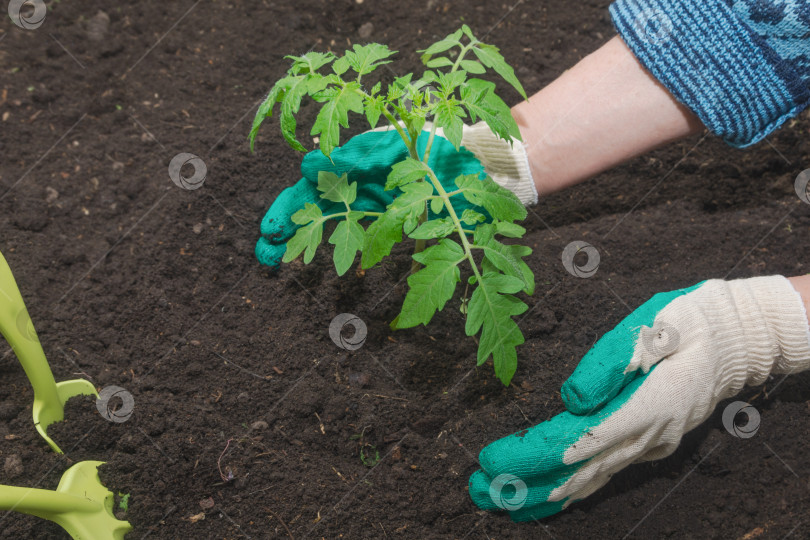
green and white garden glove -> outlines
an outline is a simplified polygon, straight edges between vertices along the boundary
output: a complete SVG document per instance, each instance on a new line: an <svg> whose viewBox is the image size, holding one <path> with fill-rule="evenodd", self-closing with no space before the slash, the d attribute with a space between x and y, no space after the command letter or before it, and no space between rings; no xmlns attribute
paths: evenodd
<svg viewBox="0 0 810 540"><path fill-rule="evenodd" d="M605 484L611 476L631 463L665 458L675 450L684 434L706 420L719 401L735 395L745 386L762 384L770 374L789 374L810 368L810 334L802 298L785 277L773 276L728 281L708 280L692 287L653 296L595 344L562 387L561 395L568 411L534 427L495 441L480 452L479 463L482 468L470 477L469 490L474 503L485 510L507 510L515 521L539 519L563 510L569 503L585 498Z"/></svg>
<svg viewBox="0 0 810 540"><path fill-rule="evenodd" d="M303 178L294 185L282 191L272 204L261 223L261 236L254 252L261 263L274 267L278 266L286 250L286 243L300 226L291 221L290 217L307 203L317 204L325 214L346 210L343 205L322 199L316 188L320 171L326 171L341 175L347 172L349 181L358 183L357 199L351 206L355 210L381 212L394 200L395 191L384 191L384 185L393 165L408 156L407 148L394 128L389 126L360 134L332 152L332 162L319 150L309 152L304 158L301 168ZM442 184L451 191L456 189L453 182L459 175L487 173L499 184L515 193L524 205L536 204L537 194L530 174L525 149L520 141L507 142L496 137L483 121L471 126L464 126L460 153L442 134L442 130L438 128L431 150L429 162ZM427 123L417 141L419 155L423 155L432 124ZM460 212L470 204L457 196L454 200L454 208Z"/></svg>

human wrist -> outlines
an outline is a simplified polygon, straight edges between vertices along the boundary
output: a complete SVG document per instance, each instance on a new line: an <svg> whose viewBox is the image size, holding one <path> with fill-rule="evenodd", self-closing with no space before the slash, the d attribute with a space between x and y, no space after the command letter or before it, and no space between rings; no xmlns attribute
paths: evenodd
<svg viewBox="0 0 810 540"><path fill-rule="evenodd" d="M803 306L805 310L805 313L808 319L808 323L810 324L810 274L788 278L788 280L799 295L802 301Z"/></svg>
<svg viewBox="0 0 810 540"><path fill-rule="evenodd" d="M810 366L810 331L807 318L806 300L794 286L792 280L776 275L729 281L729 287L733 300L733 307L739 314L743 330L747 356L751 362L761 361L770 365L769 373L792 373L805 370ZM749 381L749 384L760 384L765 379ZM749 366L749 373L753 370Z"/></svg>

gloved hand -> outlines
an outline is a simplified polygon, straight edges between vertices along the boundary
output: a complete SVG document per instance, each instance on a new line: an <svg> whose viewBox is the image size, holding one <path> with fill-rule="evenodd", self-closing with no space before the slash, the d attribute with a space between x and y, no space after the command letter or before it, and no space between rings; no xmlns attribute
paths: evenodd
<svg viewBox="0 0 810 540"><path fill-rule="evenodd" d="M332 162L318 150L307 153L301 167L303 178L294 185L284 190L273 203L261 223L261 236L254 252L261 263L274 267L278 266L286 250L286 243L300 226L293 223L289 218L307 202L317 204L325 214L346 210L343 205L321 199L316 188L319 171L333 172L339 176L347 172L349 181L358 183L357 199L352 206L355 210L381 212L393 201L395 191L384 191L384 185L393 165L408 156L407 148L392 126L362 133L331 153ZM496 137L482 121L472 126L464 126L460 153L437 129L432 147L429 162L441 183L451 191L455 190L454 179L463 174L480 174L485 171L499 184L515 193L525 205L537 203L537 195L529 170L525 150L518 140L511 144ZM423 155L431 127L428 122L417 140L419 156ZM470 205L461 197L454 197L454 208L459 211Z"/></svg>
<svg viewBox="0 0 810 540"><path fill-rule="evenodd" d="M544 518L597 491L613 474L634 462L660 459L674 452L683 434L706 420L719 401L737 394L744 385L761 385L770 373L790 373L810 368L810 334L802 298L784 276L771 276L729 281L709 280L689 288L655 295L596 342L561 389L562 398L568 411L534 427L496 441L483 449L478 459L482 469L470 476L469 491L474 502L483 510L507 509L514 521Z"/></svg>

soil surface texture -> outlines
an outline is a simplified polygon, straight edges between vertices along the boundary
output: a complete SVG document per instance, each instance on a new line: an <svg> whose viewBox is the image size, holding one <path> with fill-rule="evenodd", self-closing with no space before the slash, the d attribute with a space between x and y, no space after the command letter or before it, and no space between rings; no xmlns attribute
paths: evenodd
<svg viewBox="0 0 810 540"><path fill-rule="evenodd" d="M135 527L127 538L344 538L765 539L810 537L810 374L770 378L763 387L747 388L734 399L749 402L762 416L755 437L734 438L720 422L725 402L666 459L629 467L593 496L542 522L515 524L505 515L480 512L468 498L467 481L485 444L563 412L559 388L594 341L652 295L709 279L809 272L810 207L794 194L794 178L810 165L810 116L805 114L751 149L737 151L711 135L697 135L628 163L533 206L526 224L537 288L519 325L526 336L513 384L505 388L494 376L491 363L475 368L476 342L463 334L462 289L428 327L392 332L388 326L402 303L411 258L404 244L378 267L337 278L327 249L321 249L312 264L291 263L275 273L259 265L252 254L262 216L279 192L299 179L300 155L286 147L275 120L264 126L252 155L245 140L258 103L289 65L283 56L377 40L401 52L384 77L421 70L417 51L466 23L485 41L498 45L531 95L615 35L605 1L452 2L441 0L233 1L49 2L42 26L24 31L6 17L0 27L0 249L12 267L57 381L85 377L100 389L115 384L133 395L135 409L123 423L104 420L92 398L69 401L65 420L48 430L66 454L53 453L32 426L33 391L9 347L0 350L0 484L55 489L63 472L76 461L102 459L101 481L117 495L116 512ZM69 538L55 523L12 512L0 514L1 538ZM570 275L560 262L563 248L576 239L591 243L600 253L599 270L588 280ZM198 155L208 171L202 188L183 191L168 178L168 163L182 151ZM329 324L340 313L354 314L367 324L367 341L357 350L340 350L329 337ZM299 133L304 142L317 108L303 105ZM498 85L511 105L520 97L505 85ZM343 137L365 130L363 118Z"/></svg>

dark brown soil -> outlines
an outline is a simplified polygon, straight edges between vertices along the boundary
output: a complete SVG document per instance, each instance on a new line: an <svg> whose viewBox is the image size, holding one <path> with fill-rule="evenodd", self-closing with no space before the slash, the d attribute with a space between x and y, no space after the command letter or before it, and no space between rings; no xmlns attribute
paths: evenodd
<svg viewBox="0 0 810 540"><path fill-rule="evenodd" d="M806 114L753 149L737 151L712 138L695 137L645 156L533 207L528 223L538 286L521 326L526 336L513 386L502 388L489 365L474 370L475 343L464 336L458 298L427 328L392 333L387 326L402 301L409 260L405 246L378 268L337 279L324 250L308 268L293 263L274 275L256 263L252 252L260 219L274 196L297 179L300 157L286 147L274 126L268 125L250 156L245 137L258 100L286 67L282 55L356 43L361 24L374 23L370 39L403 51L392 71L417 70L419 49L465 22L500 47L532 93L613 35L605 1L591 2L402 2L110 2L88 1L51 3L44 26L24 32L6 18L0 29L0 91L0 248L14 270L58 381L85 376L98 386L119 385L134 395L135 413L126 423L112 424L97 414L93 401L72 400L65 422L49 429L68 454L57 457L37 435L31 421L32 392L12 353L4 348L0 368L0 461L17 454L24 466L15 476L0 468L0 483L53 489L69 464L88 459L106 460L101 479L115 492L131 494L126 518L136 527L129 538L622 538L810 538L809 375L777 379L739 395L761 411L761 428L751 440L735 439L722 428L719 409L666 460L630 467L594 496L541 523L513 524L506 516L478 512L465 491L478 451L490 441L549 418L563 409L558 388L596 339L652 294L712 278L806 273L810 209L793 194L793 178L808 165L810 118ZM179 151L198 154L209 168L206 184L197 191L181 191L168 179L167 164ZM575 279L559 263L563 247L573 240L587 240L599 249L602 263L593 279ZM329 322L339 313L354 313L368 324L368 341L357 351L342 351L328 337ZM2 538L66 538L57 525L9 512L0 516ZM99 9L109 15L109 28L99 41L97 35ZM312 120L314 107L303 107L302 126Z"/></svg>

